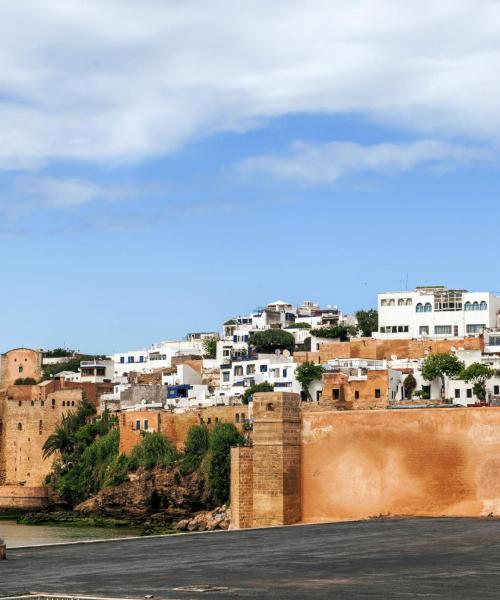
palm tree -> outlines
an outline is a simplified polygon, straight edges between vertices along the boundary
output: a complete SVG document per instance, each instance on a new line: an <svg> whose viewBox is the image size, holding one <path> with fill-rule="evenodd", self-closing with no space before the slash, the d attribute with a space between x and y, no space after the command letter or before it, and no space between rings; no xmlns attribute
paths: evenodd
<svg viewBox="0 0 500 600"><path fill-rule="evenodd" d="M63 417L61 424L57 428L55 432L48 437L43 446L43 457L47 458L56 452L60 452L62 454L69 454L74 450L75 438L74 433L71 427L69 418Z"/></svg>

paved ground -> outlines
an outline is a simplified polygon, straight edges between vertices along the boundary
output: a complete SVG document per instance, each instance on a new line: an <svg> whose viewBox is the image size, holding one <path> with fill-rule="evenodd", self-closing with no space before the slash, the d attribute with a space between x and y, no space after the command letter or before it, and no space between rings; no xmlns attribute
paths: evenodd
<svg viewBox="0 0 500 600"><path fill-rule="evenodd" d="M500 520L430 519L393 521L374 520L366 522L294 527L237 532L228 532L11 550L7 561L0 564L0 596L31 591L105 595L138 598L151 594L160 599L209 599L242 598L279 599L326 598L330 599L389 598L500 598ZM187 591L185 586L219 586L226 589L203 591Z"/></svg>

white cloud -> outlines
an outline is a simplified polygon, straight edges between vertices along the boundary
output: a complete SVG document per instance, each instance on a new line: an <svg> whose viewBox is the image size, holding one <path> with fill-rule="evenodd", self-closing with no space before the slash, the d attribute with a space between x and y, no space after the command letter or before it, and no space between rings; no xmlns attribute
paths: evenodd
<svg viewBox="0 0 500 600"><path fill-rule="evenodd" d="M264 173L280 179L290 179L309 184L332 183L343 177L360 172L377 173L383 172L391 174L410 170L420 166L432 165L433 168L448 168L466 163L489 160L491 154L486 150L433 140L425 140L416 142L394 144L390 143L364 145L348 142L336 142L316 145L297 142L292 146L291 152L286 155L267 155L248 158L240 162L237 166L238 171L245 174Z"/></svg>
<svg viewBox="0 0 500 600"><path fill-rule="evenodd" d="M103 184L76 178L61 178L45 176L26 175L12 178L7 178L2 181L2 193L0 197L0 215L10 218L16 218L27 215L38 209L73 209L94 202L106 202L125 201L142 196L145 193L150 193L152 188L146 186L142 189L132 185Z"/></svg>
<svg viewBox="0 0 500 600"><path fill-rule="evenodd" d="M480 139L500 138L500 4L494 0L291 0L239 2L232 0L184 0L180 2L169 0L18 0L0 3L0 169L37 169L56 158L110 162L136 160L174 149L185 142L211 132L251 127L263 119L291 112L353 112L435 137L464 136Z"/></svg>

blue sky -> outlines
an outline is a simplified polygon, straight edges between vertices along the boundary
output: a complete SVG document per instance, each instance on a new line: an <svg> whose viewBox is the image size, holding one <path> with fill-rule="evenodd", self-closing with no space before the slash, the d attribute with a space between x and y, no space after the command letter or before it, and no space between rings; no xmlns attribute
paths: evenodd
<svg viewBox="0 0 500 600"><path fill-rule="evenodd" d="M498 146L500 131L499 91L492 75L499 66L500 11L494 2L414 3L379 2L377 13L370 2L296 2L271 8L257 1L237 15L221 0L207 16L198 2L114 2L48 2L46 11L36 1L24 0L18 7L1 8L2 64L0 79L0 234L4 288L1 304L1 350L23 345L46 348L65 344L83 351L110 352L146 346L153 341L183 336L187 331L218 329L224 319L276 299L338 304L344 312L375 306L377 291L399 288L429 283L500 292L496 275L497 249L496 224L500 218ZM10 32L26 10L21 37Z"/></svg>

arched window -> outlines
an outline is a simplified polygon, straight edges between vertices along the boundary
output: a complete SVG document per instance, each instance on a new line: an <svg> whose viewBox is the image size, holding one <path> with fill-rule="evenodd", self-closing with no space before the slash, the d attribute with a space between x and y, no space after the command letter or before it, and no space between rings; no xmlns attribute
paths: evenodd
<svg viewBox="0 0 500 600"><path fill-rule="evenodd" d="M386 299L382 299L381 302L381 306L387 306L387 301Z"/></svg>
<svg viewBox="0 0 500 600"><path fill-rule="evenodd" d="M472 310L472 306L471 302L467 301L464 306L465 311L470 311Z"/></svg>
<svg viewBox="0 0 500 600"><path fill-rule="evenodd" d="M487 303L484 301L483 300L480 304L480 310L487 310Z"/></svg>
<svg viewBox="0 0 500 600"><path fill-rule="evenodd" d="M22 429L22 423L19 422L17 426L18 430L21 431Z"/></svg>
<svg viewBox="0 0 500 600"><path fill-rule="evenodd" d="M426 303L424 307L424 312L432 312L432 307L431 303Z"/></svg>
<svg viewBox="0 0 500 600"><path fill-rule="evenodd" d="M401 298L398 301L398 306L404 306L405 304L405 299Z"/></svg>
<svg viewBox="0 0 500 600"><path fill-rule="evenodd" d="M424 307L422 303L418 303L416 306L416 312L424 312Z"/></svg>
<svg viewBox="0 0 500 600"><path fill-rule="evenodd" d="M395 306L395 301L394 299L390 299L389 301L388 299L388 305L391 306Z"/></svg>
<svg viewBox="0 0 500 600"><path fill-rule="evenodd" d="M412 304L412 300L411 298L407 298L406 301L406 305L411 306Z"/></svg>
<svg viewBox="0 0 500 600"><path fill-rule="evenodd" d="M479 310L479 304L477 301L473 303L473 307L472 310L477 311Z"/></svg>

